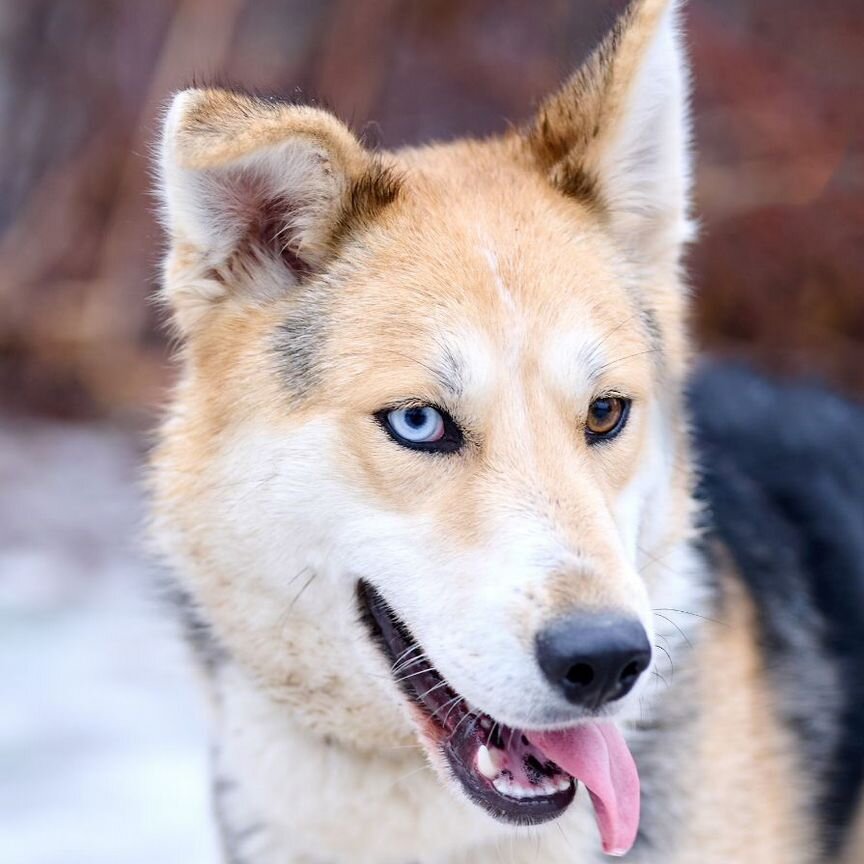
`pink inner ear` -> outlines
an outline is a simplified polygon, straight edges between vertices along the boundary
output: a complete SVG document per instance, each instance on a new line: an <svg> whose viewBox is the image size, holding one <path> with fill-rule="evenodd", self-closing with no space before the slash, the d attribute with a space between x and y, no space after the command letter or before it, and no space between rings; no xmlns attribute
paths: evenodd
<svg viewBox="0 0 864 864"><path fill-rule="evenodd" d="M260 205L256 219L250 227L250 234L256 243L279 259L299 277L307 275L311 270L309 263L298 255L294 246L295 242L294 231L290 223L291 206L285 198L276 198L264 202Z"/></svg>
<svg viewBox="0 0 864 864"><path fill-rule="evenodd" d="M311 265L307 262L299 257L289 246L286 246L279 251L279 257L287 267L299 277L306 277L311 271Z"/></svg>
<svg viewBox="0 0 864 864"><path fill-rule="evenodd" d="M232 172L224 190L223 205L233 219L246 227L237 252L242 254L253 249L263 251L279 259L298 277L306 276L311 270L311 265L297 253L294 233L290 219L292 211L297 209L297 202L291 202L284 196L275 196L267 189L261 178L247 172Z"/></svg>

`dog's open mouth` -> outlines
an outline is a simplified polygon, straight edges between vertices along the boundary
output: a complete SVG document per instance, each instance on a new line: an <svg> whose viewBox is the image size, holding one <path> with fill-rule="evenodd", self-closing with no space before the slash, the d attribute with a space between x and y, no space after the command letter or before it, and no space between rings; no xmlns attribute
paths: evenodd
<svg viewBox="0 0 864 864"><path fill-rule="evenodd" d="M634 843L639 817L639 783L632 757L618 731L610 724L589 724L557 732L522 731L505 726L467 704L434 668L411 633L378 592L365 580L358 583L358 596L365 624L391 663L395 679L413 707L428 744L440 750L468 797L499 820L521 825L538 824L560 816L574 799L578 780L588 787L606 853L621 855Z"/></svg>
<svg viewBox="0 0 864 864"><path fill-rule="evenodd" d="M452 690L422 654L421 648L376 590L363 580L357 586L368 627L392 663L395 678L416 709L426 736L442 750L456 778L470 798L498 819L519 824L535 824L552 819L564 811L574 798L576 785L572 777L551 761L519 731L498 724L489 716L475 711Z"/></svg>

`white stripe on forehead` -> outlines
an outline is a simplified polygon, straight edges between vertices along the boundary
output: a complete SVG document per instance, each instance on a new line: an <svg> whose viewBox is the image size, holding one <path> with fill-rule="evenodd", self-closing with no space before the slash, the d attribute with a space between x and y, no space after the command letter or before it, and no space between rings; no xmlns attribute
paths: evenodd
<svg viewBox="0 0 864 864"><path fill-rule="evenodd" d="M506 314L505 320L506 334L506 361L508 366L513 367L517 366L521 360L527 336L526 329L525 312L520 307L501 274L497 255L492 245L488 242L481 245L480 251L488 266L495 286Z"/></svg>
<svg viewBox="0 0 864 864"><path fill-rule="evenodd" d="M473 397L491 395L502 378L507 381L508 389L514 397L522 391L522 377L514 374L523 358L528 336L526 314L507 285L500 271L498 258L492 246L487 244L477 248L487 265L504 313L502 318L489 325L504 327L504 344L498 347L492 334L482 327L474 327L466 321L464 327L452 327L438 337L439 355L434 365L440 381L457 396L463 393ZM591 393L595 379L610 360L601 328L590 321L588 311L578 325L554 332L538 346L543 377L555 389L578 398Z"/></svg>
<svg viewBox="0 0 864 864"><path fill-rule="evenodd" d="M515 313L517 310L517 304L512 294L502 279L498 265L498 260L497 256L492 248L488 246L482 246L481 252L486 261L493 276L494 283L505 306L508 310Z"/></svg>

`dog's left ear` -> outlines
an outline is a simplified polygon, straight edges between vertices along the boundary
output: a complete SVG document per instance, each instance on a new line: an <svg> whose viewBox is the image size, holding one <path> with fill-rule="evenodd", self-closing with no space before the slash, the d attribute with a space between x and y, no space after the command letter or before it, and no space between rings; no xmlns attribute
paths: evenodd
<svg viewBox="0 0 864 864"><path fill-rule="evenodd" d="M677 265L682 246L693 234L689 213L690 176L687 67L678 26L678 0L634 0L590 60L541 106L526 135L530 149L552 183L562 191L605 214L616 237L641 259L656 265Z"/></svg>

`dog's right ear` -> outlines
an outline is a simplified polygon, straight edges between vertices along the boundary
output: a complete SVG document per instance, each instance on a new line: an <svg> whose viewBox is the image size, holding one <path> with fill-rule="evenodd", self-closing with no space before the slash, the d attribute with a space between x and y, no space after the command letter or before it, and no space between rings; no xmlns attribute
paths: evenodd
<svg viewBox="0 0 864 864"><path fill-rule="evenodd" d="M191 89L176 94L165 121L161 147L160 174L163 211L172 246L165 267L164 292L182 334L194 330L209 308L240 290L282 291L325 266L351 228L396 198L400 184L339 120L326 111L212 89ZM267 278L244 279L253 263L264 269Z"/></svg>

